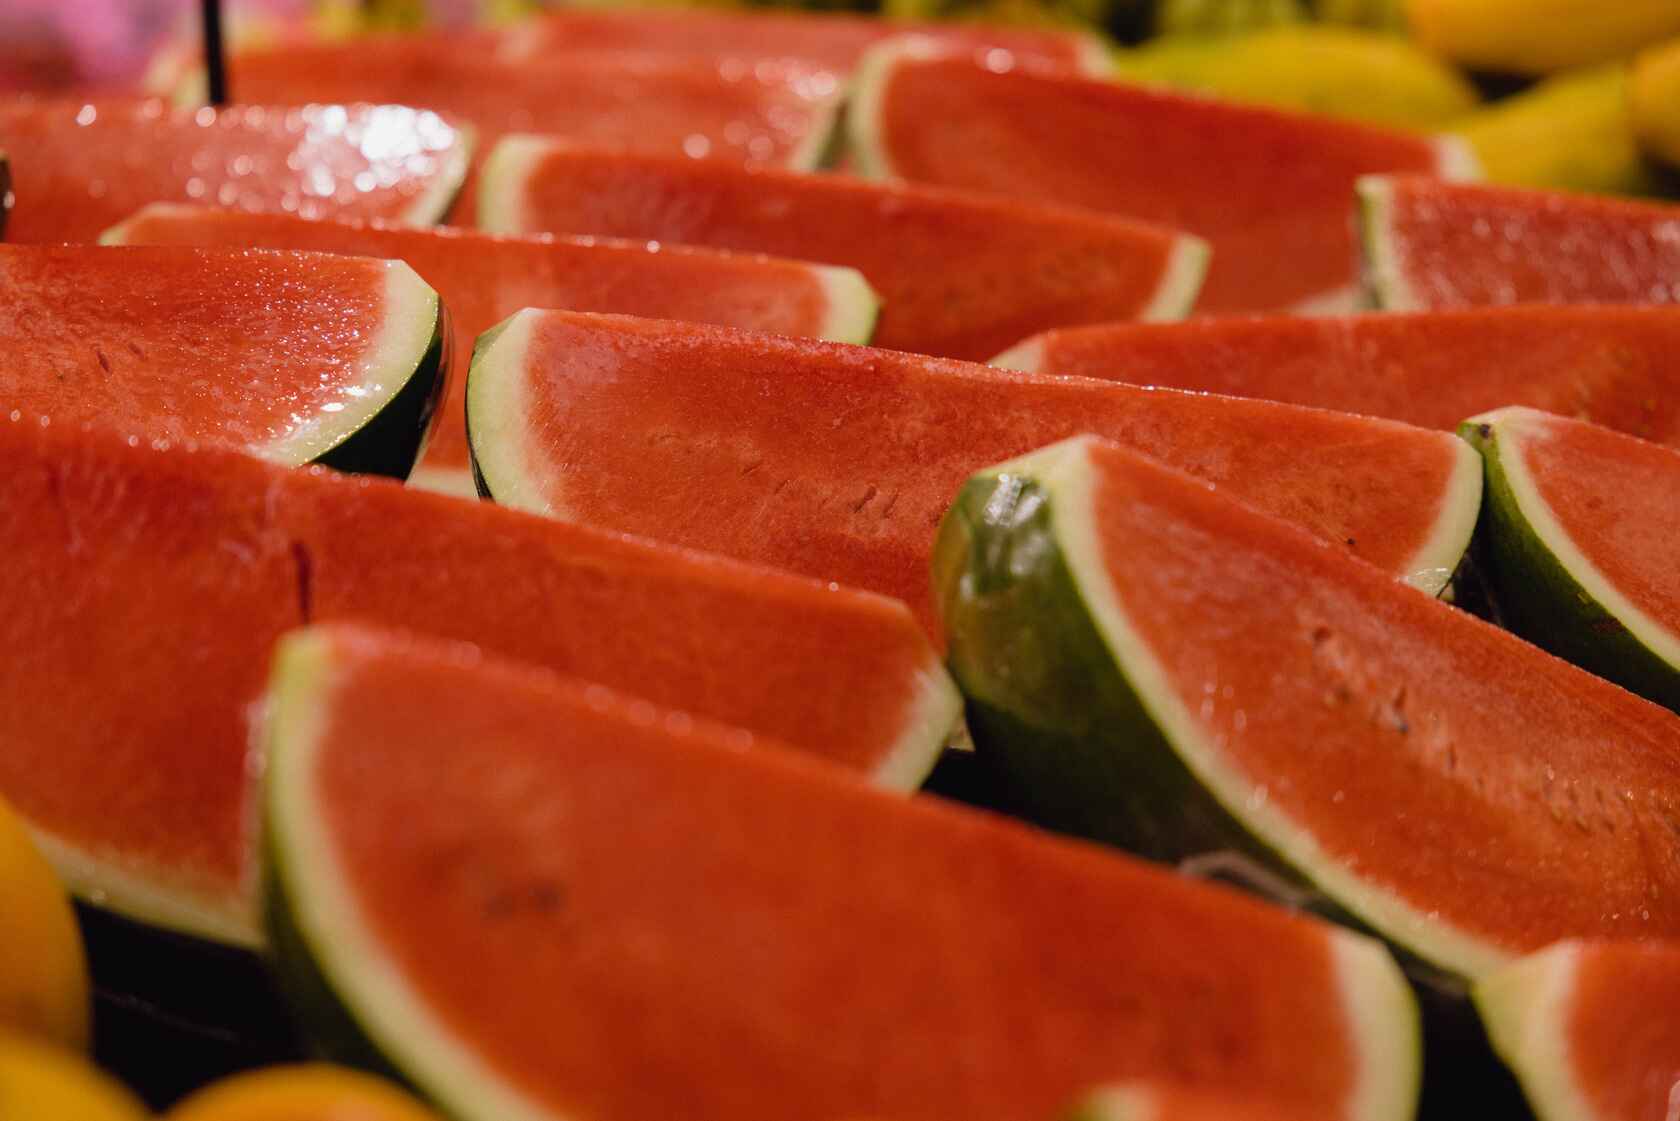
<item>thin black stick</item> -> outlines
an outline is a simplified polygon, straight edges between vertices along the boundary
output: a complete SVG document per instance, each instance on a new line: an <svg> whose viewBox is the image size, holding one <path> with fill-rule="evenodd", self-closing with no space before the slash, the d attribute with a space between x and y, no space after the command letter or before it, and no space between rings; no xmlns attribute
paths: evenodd
<svg viewBox="0 0 1680 1121"><path fill-rule="evenodd" d="M207 75L209 103L214 107L226 104L228 97L223 32L220 0L203 0L201 7L204 55Z"/></svg>

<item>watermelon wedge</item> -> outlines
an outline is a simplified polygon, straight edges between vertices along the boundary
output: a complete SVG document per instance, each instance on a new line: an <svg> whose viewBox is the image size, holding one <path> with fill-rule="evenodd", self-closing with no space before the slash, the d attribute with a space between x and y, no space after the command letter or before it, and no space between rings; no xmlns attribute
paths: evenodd
<svg viewBox="0 0 1680 1121"><path fill-rule="evenodd" d="M635 690L653 702L746 727L904 788L920 782L957 717L958 701L926 638L901 604L697 554L364 478L279 468L232 452L131 446L118 436L0 416L0 473L8 481L0 532L9 572L0 590L7 649L23 652L0 678L0 793L27 818L78 895L143 921L237 942L255 939L251 871L244 845L249 825L247 726L275 637L302 622L355 618L472 641L496 653Z"/></svg>
<svg viewBox="0 0 1680 1121"><path fill-rule="evenodd" d="M270 685L265 799L271 943L299 1010L342 1057L392 1067L461 1121L682 1117L694 1121L781 1121L790 1117L1041 1118L1104 1078L1169 1072L1189 1082L1275 1095L1337 1118L1409 1119L1418 1080L1418 1011L1394 963L1376 942L1117 856L930 799L898 800L789 752L740 752L734 733L607 692L497 665L470 649L439 650L315 627L284 640Z"/></svg>
<svg viewBox="0 0 1680 1121"><path fill-rule="evenodd" d="M624 312L860 343L869 341L878 301L866 282L854 270L682 248L573 238L499 238L456 229L414 230L364 223L309 221L285 215L260 215L158 203L107 232L104 240L115 243L268 247L361 254L402 259L438 288L452 316L456 354L469 356L474 337L525 306ZM473 494L464 422L465 376L453 380L436 429L411 483L463 494Z"/></svg>
<svg viewBox="0 0 1680 1121"><path fill-rule="evenodd" d="M1296 1105L1284 1105L1255 1098L1249 1094L1235 1095L1165 1083L1136 1082L1104 1087L1087 1098L1066 1117L1066 1121L1326 1121L1328 1114Z"/></svg>
<svg viewBox="0 0 1680 1121"><path fill-rule="evenodd" d="M1214 253L1197 308L1207 312L1352 309L1357 299L1356 246L1348 218L1352 191L1359 176L1387 171L1465 175L1474 163L1458 141L1386 131L1330 118L1297 115L1051 72L1001 59L934 53L914 42L884 45L872 52L858 73L847 120L850 150L859 172L1118 213L1188 231L1208 240Z"/></svg>
<svg viewBox="0 0 1680 1121"><path fill-rule="evenodd" d="M1445 585L1470 539L1479 502L1480 466L1471 450L1449 434L1322 411L1073 379L1052 380L915 355L628 317L525 310L479 342L469 377L466 424L482 492L500 502L558 518L614 528L772 565L901 597L933 628L926 578L935 525L966 477L980 466L1091 429L1171 460L1434 593Z"/></svg>
<svg viewBox="0 0 1680 1121"><path fill-rule="evenodd" d="M1402 310L1522 303L1620 303L1657 304L1680 303L1680 207L1590 195L1443 182L1406 176L1374 176L1359 183L1367 281L1372 299L1383 309Z"/></svg>
<svg viewBox="0 0 1680 1121"><path fill-rule="evenodd" d="M943 22L884 20L849 14L707 8L698 10L574 7L522 24L508 34L503 50L511 57L552 57L554 52L587 49L647 51L745 59L799 58L842 74L849 74L869 47L894 36L912 34L954 49L1003 51L1014 57L1106 75L1113 67L1101 37L1078 30Z"/></svg>
<svg viewBox="0 0 1680 1121"><path fill-rule="evenodd" d="M1520 1080L1538 1121L1638 1121L1671 1117L1680 1098L1680 1022L1672 1013L1680 1004L1680 944L1656 942L1566 941L1519 961L1476 985L1475 1001L1494 1044Z"/></svg>
<svg viewBox="0 0 1680 1121"><path fill-rule="evenodd" d="M1053 330L1026 340L991 360L995 366L1030 372L1121 380L1135 384L1228 394L1386 417L1429 428L1455 429L1465 416L1510 404L1521 404L1586 420L1661 443L1680 445L1680 308L1525 306L1405 314L1310 318L1284 316L1201 320L1180 324L1115 324Z"/></svg>
<svg viewBox="0 0 1680 1121"><path fill-rule="evenodd" d="M310 218L336 217L380 218L423 226L438 221L461 188L471 148L470 138L432 112L392 105L350 106L311 104L295 108L168 109L159 101L89 102L18 99L0 104L0 146L13 158L17 204L8 235L13 242L90 242L111 225L153 201L204 202L246 210L284 211Z"/></svg>
<svg viewBox="0 0 1680 1121"><path fill-rule="evenodd" d="M566 51L560 58L540 57L517 61L475 51L417 54L377 39L288 46L243 52L230 64L231 89L243 101L363 100L423 105L475 125L483 151L508 132L549 133L577 141L667 154L815 168L829 148L843 94L840 76L792 59L767 59L754 63L700 56L606 51ZM476 180L468 183L455 213L467 225L476 211ZM182 98L202 101L196 79L182 88Z"/></svg>
<svg viewBox="0 0 1680 1121"><path fill-rule="evenodd" d="M504 233L555 231L657 240L767 253L856 267L885 299L874 342L887 348L979 360L1030 331L1056 325L1128 318L1180 319L1193 305L1208 255L1201 241L1131 221L1083 212L1015 204L992 197L899 184L877 184L835 175L814 176L729 163L583 149L562 140L526 136L505 138L487 160L478 226Z"/></svg>
<svg viewBox="0 0 1680 1121"><path fill-rule="evenodd" d="M1446 982L1481 976L1560 937L1680 935L1680 855L1671 826L1680 816L1680 718L1558 660L1473 617L1400 586L1384 572L1327 548L1312 536L1132 452L1086 436L980 473L964 489L944 521L933 567L953 670L967 698L970 731L1038 819L1173 861L1207 853L1237 854L1316 894L1319 908L1377 931Z"/></svg>
<svg viewBox="0 0 1680 1121"><path fill-rule="evenodd" d="M1556 654L1670 708L1680 708L1680 579L1672 562L1672 542L1680 539L1680 452L1586 423L1514 406L1464 421L1461 434L1485 456L1487 502L1480 530L1483 574L1493 587L1502 623Z"/></svg>
<svg viewBox="0 0 1680 1121"><path fill-rule="evenodd" d="M148 441L228 446L288 466L310 462L405 477L413 465L448 376L445 319L437 294L402 262L307 253L74 246L0 246L0 346L10 357L0 370L0 398L10 403L14 418L101 428Z"/></svg>

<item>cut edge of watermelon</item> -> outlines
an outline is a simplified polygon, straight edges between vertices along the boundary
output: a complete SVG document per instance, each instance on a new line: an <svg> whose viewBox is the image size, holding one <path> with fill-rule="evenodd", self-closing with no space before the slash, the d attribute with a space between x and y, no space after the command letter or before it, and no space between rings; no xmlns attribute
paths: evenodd
<svg viewBox="0 0 1680 1121"><path fill-rule="evenodd" d="M1393 228L1394 186L1390 178L1385 176L1363 176L1356 182L1356 192L1360 241L1364 254L1364 284L1374 306L1382 311L1405 312L1424 310L1426 306L1406 277L1405 262Z"/></svg>
<svg viewBox="0 0 1680 1121"><path fill-rule="evenodd" d="M1484 471L1480 456L1462 440L1454 439L1451 445L1455 460L1450 478L1443 492L1442 507L1436 517L1432 534L1411 558L1403 582L1431 596L1440 596L1448 587L1469 549L1478 521L1484 494Z"/></svg>
<svg viewBox="0 0 1680 1121"><path fill-rule="evenodd" d="M1369 883L1329 858L1309 831L1269 802L1257 805L1250 797L1252 787L1202 734L1147 645L1133 629L1108 578L1096 526L1096 477L1088 452L1098 438L1081 435L990 470L994 473L1016 472L1034 479L1055 498L1061 514L1052 521L1054 535L1071 577L1106 648L1133 688L1147 716L1166 733L1165 739L1203 789L1225 813L1287 865L1302 871L1309 881L1323 885L1342 906L1389 940L1468 978L1486 975L1512 959L1508 952L1423 911L1390 892Z"/></svg>
<svg viewBox="0 0 1680 1121"><path fill-rule="evenodd" d="M1580 957L1580 946L1567 940L1523 958L1478 982L1472 989L1472 1000L1495 1052L1516 1077L1536 1114L1543 1118L1569 1118L1575 1121L1589 1121L1600 1116L1571 1075L1572 1066L1566 1029Z"/></svg>
<svg viewBox="0 0 1680 1121"><path fill-rule="evenodd" d="M478 146L478 131L471 123L448 118L445 123L456 135L459 141L434 158L444 161L439 173L413 200L404 212L390 220L398 224L424 228L440 224L461 193L472 168L474 154Z"/></svg>
<svg viewBox="0 0 1680 1121"><path fill-rule="evenodd" d="M477 228L487 233L506 235L533 233L526 203L526 186L534 170L549 154L567 148L564 142L542 134L518 133L504 136L492 146L480 170L476 222Z"/></svg>
<svg viewBox="0 0 1680 1121"><path fill-rule="evenodd" d="M338 412L318 415L283 437L251 450L260 457L287 466L319 461L342 448L363 431L408 388L415 377L423 377L428 360L440 346L440 335L445 329L439 296L406 262L390 260L380 262L385 269L385 312L379 336L367 348L360 381L348 386L351 403Z"/></svg>
<svg viewBox="0 0 1680 1121"><path fill-rule="evenodd" d="M1202 289L1213 253L1212 247L1207 241L1193 235L1180 233L1175 237L1155 292L1136 317L1141 321L1174 321L1184 319L1191 313Z"/></svg>
<svg viewBox="0 0 1680 1121"><path fill-rule="evenodd" d="M471 471L467 469L428 466L423 463L416 466L406 479L406 485L417 489L464 499L478 500L480 495Z"/></svg>
<svg viewBox="0 0 1680 1121"><path fill-rule="evenodd" d="M278 954L282 977L295 985L294 999L308 1004L324 1034L382 1064L388 1064L437 1102L457 1110L465 1100L475 1103L474 1113L517 1121L552 1121L552 1116L498 1075L442 1023L388 959L363 913L315 800L314 777L333 688L334 667L329 639L304 631L285 636L278 642L271 672L267 715L264 846L268 856L267 910L271 948Z"/></svg>
<svg viewBox="0 0 1680 1121"><path fill-rule="evenodd" d="M1488 501L1503 504L1507 520L1521 540L1510 542L1510 547L1523 554L1528 564L1552 569L1547 585L1566 587L1572 592L1562 610L1574 613L1595 607L1620 624L1630 638L1652 661L1649 669L1658 675L1680 675L1680 638L1633 602L1600 570L1563 527L1539 491L1524 455L1525 431L1544 424L1549 414L1525 406L1510 406L1471 417L1462 423L1459 434L1483 456L1487 472L1497 481L1489 487ZM1623 658L1634 652L1623 649L1615 652ZM1539 592L1538 582L1529 582L1530 588ZM1563 618L1562 625L1569 626L1573 620Z"/></svg>
<svg viewBox="0 0 1680 1121"><path fill-rule="evenodd" d="M161 875L133 869L101 858L59 836L31 825L30 835L73 897L148 926L212 942L247 949L259 949L261 938L255 905L249 890L237 889L230 899L215 900L200 892L166 886Z"/></svg>

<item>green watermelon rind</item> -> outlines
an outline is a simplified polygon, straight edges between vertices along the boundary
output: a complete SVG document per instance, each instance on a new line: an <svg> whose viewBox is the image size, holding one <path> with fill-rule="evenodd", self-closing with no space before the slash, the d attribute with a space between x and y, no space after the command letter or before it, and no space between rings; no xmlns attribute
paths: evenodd
<svg viewBox="0 0 1680 1121"><path fill-rule="evenodd" d="M1255 796L1254 785L1229 768L1201 734L1143 641L1135 635L1107 581L1091 513L1094 480L1087 456L1093 437L1078 437L978 474L963 488L941 526L933 562L934 588L949 644L948 663L968 702L968 722L976 744L1015 790L1030 798L1035 815L1055 826L1170 862L1203 853L1231 852L1312 893L1312 909L1353 928L1380 933L1424 978L1450 986L1502 966L1511 955L1367 882L1325 854L1306 828Z"/></svg>
<svg viewBox="0 0 1680 1121"><path fill-rule="evenodd" d="M1633 603L1590 559L1563 528L1537 488L1520 454L1524 423L1544 422L1545 413L1513 406L1465 420L1459 434L1484 457L1486 498L1477 532L1481 571L1492 586L1503 624L1510 629L1560 657L1666 707L1680 711L1680 638Z"/></svg>
<svg viewBox="0 0 1680 1121"><path fill-rule="evenodd" d="M283 638L277 646L271 673L265 736L268 758L265 778L263 847L268 864L263 907L271 962L291 1007L319 1048L332 1058L394 1076L458 1117L504 1121L555 1121L554 1115L523 1096L442 1024L391 961L361 911L345 869L335 855L327 817L315 800L311 781L332 686L333 666L328 640L304 631Z"/></svg>
<svg viewBox="0 0 1680 1121"><path fill-rule="evenodd" d="M1589 1121L1600 1116L1572 1075L1573 1067L1566 1029L1580 954L1579 944L1566 940L1523 958L1476 983L1471 996L1495 1052L1516 1077L1538 1121Z"/></svg>
<svg viewBox="0 0 1680 1121"><path fill-rule="evenodd" d="M578 519L550 499L561 489L555 481L545 478L519 454L523 425L530 412L521 394L525 353L540 310L525 308L480 336L475 344L466 397L466 426L472 475L480 498L567 522ZM901 734L867 777L885 789L915 791L931 772L944 745L958 733L962 701L950 677L941 670L920 675Z"/></svg>
<svg viewBox="0 0 1680 1121"><path fill-rule="evenodd" d="M316 463L347 472L384 475L401 480L408 476L421 455L452 371L451 332L447 310L438 295L410 266L400 261L385 261L386 281L385 313L379 337L368 346L361 383L349 387L367 392L365 397L351 396L357 407L318 416L281 439L246 448L249 453L283 466L293 467ZM173 208L173 204L152 204L100 234L100 245L128 246L130 229L156 207ZM251 250L260 254L286 250Z"/></svg>

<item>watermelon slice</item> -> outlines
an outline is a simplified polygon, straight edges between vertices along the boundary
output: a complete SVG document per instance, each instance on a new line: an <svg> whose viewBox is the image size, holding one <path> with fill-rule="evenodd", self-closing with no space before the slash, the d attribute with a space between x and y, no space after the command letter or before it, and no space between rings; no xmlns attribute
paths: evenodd
<svg viewBox="0 0 1680 1121"><path fill-rule="evenodd" d="M1479 502L1480 466L1471 450L1448 434L1336 413L1073 379L1051 380L914 355L627 317L526 310L480 341L468 380L468 433L483 492L503 503L568 520L617 528L903 597L932 628L926 576L935 527L952 496L977 466L1092 429L1180 464L1435 593L1445 585L1470 539Z"/></svg>
<svg viewBox="0 0 1680 1121"><path fill-rule="evenodd" d="M1367 280L1372 298L1383 309L1402 310L1521 303L1623 303L1656 304L1680 302L1680 207L1595 196L1491 186L1446 183L1422 178L1373 176L1359 183Z"/></svg>
<svg viewBox="0 0 1680 1121"><path fill-rule="evenodd" d="M1303 1107L1255 1099L1251 1094L1233 1095L1168 1083L1137 1082L1107 1086L1090 1095L1067 1117L1067 1121L1326 1121L1328 1114Z"/></svg>
<svg viewBox="0 0 1680 1121"><path fill-rule="evenodd" d="M1519 1078L1538 1121L1639 1121L1672 1117L1680 1100L1680 1024L1673 1011L1680 1006L1680 944L1648 942L1566 941L1526 958L1484 980L1475 989L1476 1003L1496 1048Z"/></svg>
<svg viewBox="0 0 1680 1121"><path fill-rule="evenodd" d="M554 12L509 32L503 51L511 57L549 57L561 50L593 49L648 51L746 59L797 58L848 75L869 48L889 37L912 34L951 48L1005 52L1010 56L1106 75L1113 69L1107 48L1099 36L1071 29L876 19L853 14L772 12L761 9L644 10L578 7Z"/></svg>
<svg viewBox="0 0 1680 1121"><path fill-rule="evenodd" d="M1388 170L1467 175L1473 162L1458 141L1391 132L1334 119L1297 115L1049 72L996 59L932 53L913 42L877 47L860 70L846 124L853 157L861 173L996 193L1123 214L1189 231L1210 241L1214 257L1197 307L1207 312L1352 308L1358 295L1355 239L1348 220L1351 193L1359 176Z"/></svg>
<svg viewBox="0 0 1680 1121"><path fill-rule="evenodd" d="M84 102L19 99L0 104L0 144L14 160L16 206L8 236L18 242L94 241L104 229L152 201L206 202L246 210L278 210L310 218L335 217L379 218L423 226L438 221L462 186L471 146L469 138L432 112L391 105L349 107L317 104L294 108L169 109L157 101Z"/></svg>
<svg viewBox="0 0 1680 1121"><path fill-rule="evenodd" d="M987 196L695 160L581 149L565 141L529 136L505 138L487 161L478 222L485 229L514 233L549 230L668 241L838 263L859 268L886 301L874 341L887 348L979 360L1026 333L1053 325L1130 318L1180 318L1191 308L1206 264L1206 246L1198 240L1129 221L1082 212L1021 205Z"/></svg>
<svg viewBox="0 0 1680 1121"><path fill-rule="evenodd" d="M447 377L445 318L436 293L402 262L302 253L69 246L0 246L0 347L10 357L0 369L0 397L28 420L104 428L151 442L196 443L236 448L286 466L313 462L404 477L413 465Z"/></svg>
<svg viewBox="0 0 1680 1121"><path fill-rule="evenodd" d="M0 416L0 473L7 481L0 536L9 571L0 596L7 648L27 652L0 675L0 793L29 820L78 894L144 921L238 942L254 939L250 874L243 843L248 829L246 727L274 638L303 621L360 618L479 642L485 649L635 690L652 701L761 732L903 788L920 782L956 718L959 703L927 640L901 604L696 554L364 478L282 469L230 452L131 446L119 437Z"/></svg>
<svg viewBox="0 0 1680 1121"><path fill-rule="evenodd" d="M1377 931L1449 981L1477 977L1563 936L1680 936L1680 866L1671 825L1680 818L1680 719L1462 612L1401 587L1386 574L1158 463L1087 436L981 473L962 492L943 525L933 568L954 671L967 698L970 731L1038 818L1172 861L1206 853L1233 853L1320 893L1319 906Z"/></svg>
<svg viewBox="0 0 1680 1121"><path fill-rule="evenodd" d="M581 142L676 155L814 168L830 147L843 92L839 75L789 58L748 62L701 57L606 51L567 51L560 61L545 56L517 62L482 52L452 50L443 55L398 49L389 41L352 40L242 52L231 64L230 83L237 97L245 101L370 100L423 105L473 123L485 151L506 132L554 133ZM477 208L476 181L469 182L455 212L468 225ZM181 97L201 101L196 80L183 88Z"/></svg>
<svg viewBox="0 0 1680 1121"><path fill-rule="evenodd" d="M452 314L457 355L468 355L475 337L518 309L535 306L623 312L867 343L878 303L867 283L854 270L697 250L570 238L498 238L455 229L411 230L373 224L309 221L283 215L259 215L159 203L107 232L105 240L118 243L266 246L401 258L437 286ZM465 377L452 381L439 424L411 481L437 489L474 495L464 426Z"/></svg>
<svg viewBox="0 0 1680 1121"><path fill-rule="evenodd" d="M1323 318L1279 317L1232 318L1177 324L1117 324L1053 330L1027 340L991 360L994 365L1023 371L1099 378L1256 398L1386 417L1430 428L1454 429L1465 416L1511 403L1581 418L1660 443L1680 445L1680 402L1672 391L1680 382L1680 308L1562 307L1534 306Z"/></svg>
<svg viewBox="0 0 1680 1121"><path fill-rule="evenodd" d="M740 752L730 732L609 693L490 663L471 650L440 650L314 628L287 639L276 659L269 699L266 811L272 944L299 1009L347 1059L387 1063L461 1121L680 1117L694 1121L887 1116L922 1121L975 1117L1040 1118L1104 1078L1169 1072L1187 1081L1279 1096L1340 1118L1410 1118L1419 1076L1417 1009L1394 963L1375 942L1113 855L928 799L898 800L791 753Z"/></svg>
<svg viewBox="0 0 1680 1121"><path fill-rule="evenodd" d="M1672 562L1673 542L1680 539L1680 452L1589 424L1515 406L1474 417L1464 423L1462 433L1485 457L1488 501L1481 530L1484 574L1493 587L1503 623L1553 652L1668 707L1680 709L1680 577Z"/></svg>

